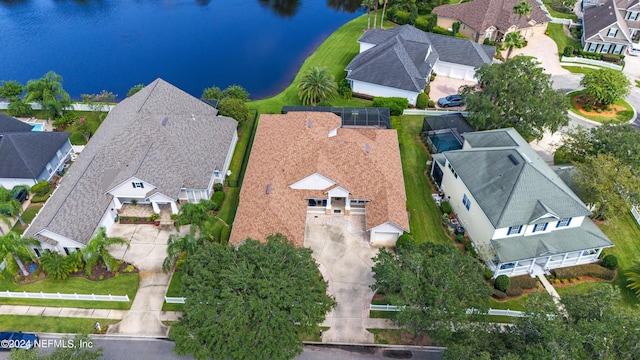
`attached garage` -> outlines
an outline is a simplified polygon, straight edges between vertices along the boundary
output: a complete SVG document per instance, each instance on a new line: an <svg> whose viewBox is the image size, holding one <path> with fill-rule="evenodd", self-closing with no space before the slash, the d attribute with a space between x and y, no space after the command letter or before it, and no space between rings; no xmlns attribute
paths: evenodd
<svg viewBox="0 0 640 360"><path fill-rule="evenodd" d="M403 234L406 231L390 222L385 223L370 229L370 244L376 246L395 246L396 241L399 236Z"/></svg>
<svg viewBox="0 0 640 360"><path fill-rule="evenodd" d="M439 75L456 79L460 79L468 81L475 81L475 70L473 67L464 65L438 61L434 67L434 71Z"/></svg>

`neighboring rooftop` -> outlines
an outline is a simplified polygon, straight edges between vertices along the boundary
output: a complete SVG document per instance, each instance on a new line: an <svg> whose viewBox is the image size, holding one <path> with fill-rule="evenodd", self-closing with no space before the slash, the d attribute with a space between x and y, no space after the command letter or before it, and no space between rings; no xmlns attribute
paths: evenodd
<svg viewBox="0 0 640 360"><path fill-rule="evenodd" d="M391 129L390 112L388 108L369 107L365 108L354 108L323 106L283 106L281 112L283 114L294 111L313 112L331 112L341 117L341 126L361 126Z"/></svg>
<svg viewBox="0 0 640 360"><path fill-rule="evenodd" d="M32 126L26 123L12 117L3 113L0 113L0 133L17 132L29 132L33 130Z"/></svg>
<svg viewBox="0 0 640 360"><path fill-rule="evenodd" d="M601 38L598 40L609 42L627 44L631 41L628 36L629 32L626 21L617 9L613 0L609 0L600 5L585 7L584 11L583 24L584 38L589 39L599 34L604 29L612 25L617 23L621 29L618 30L625 34L627 41L610 37L607 36L606 40Z"/></svg>
<svg viewBox="0 0 640 360"><path fill-rule="evenodd" d="M396 130L387 129L341 128L341 118L332 113L310 112L290 112L282 115L261 114L241 192L239 205L230 240L231 244L237 244L249 237L263 241L268 235L279 232L284 234L297 246L303 246L308 198L327 198L326 192L338 186L350 192L350 199L367 200L366 211L366 229L390 222L403 229L409 228L406 206L406 198ZM321 190L293 190L290 185L317 173L335 183L332 187Z"/></svg>
<svg viewBox="0 0 640 360"><path fill-rule="evenodd" d="M47 164L56 154L57 150L61 148L68 140L70 133L64 132L31 132L31 125L25 124L30 129L27 131L2 133L0 130L0 178L35 179L41 174Z"/></svg>

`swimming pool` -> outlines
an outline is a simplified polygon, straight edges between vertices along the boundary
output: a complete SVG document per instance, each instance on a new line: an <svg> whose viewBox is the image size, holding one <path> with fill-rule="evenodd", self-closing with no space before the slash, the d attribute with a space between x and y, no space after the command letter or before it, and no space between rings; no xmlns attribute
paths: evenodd
<svg viewBox="0 0 640 360"><path fill-rule="evenodd" d="M28 124L32 126L32 132L40 132L44 131L43 129L43 125L45 124L39 123L35 124Z"/></svg>

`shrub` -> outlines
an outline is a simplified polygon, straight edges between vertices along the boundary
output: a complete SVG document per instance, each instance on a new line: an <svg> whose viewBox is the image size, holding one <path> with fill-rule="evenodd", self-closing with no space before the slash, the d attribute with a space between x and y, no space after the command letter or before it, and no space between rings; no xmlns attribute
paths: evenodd
<svg viewBox="0 0 640 360"><path fill-rule="evenodd" d="M219 209L225 198L225 193L222 191L218 191L213 193L211 200L218 206Z"/></svg>
<svg viewBox="0 0 640 360"><path fill-rule="evenodd" d="M603 61L615 63L619 63L621 60L620 56L619 56L615 54L602 54L601 56L601 60Z"/></svg>
<svg viewBox="0 0 640 360"><path fill-rule="evenodd" d="M404 109L408 108L408 101L406 98L394 97L376 97L373 101L373 107L389 108L391 115L397 116L402 115Z"/></svg>
<svg viewBox="0 0 640 360"><path fill-rule="evenodd" d="M430 82L434 81L437 75L438 74L432 71L431 75L430 76Z"/></svg>
<svg viewBox="0 0 640 360"><path fill-rule="evenodd" d="M134 271L134 267L133 265L130 265L126 266L123 270L124 273L129 273Z"/></svg>
<svg viewBox="0 0 640 360"><path fill-rule="evenodd" d="M575 279L574 278L570 278L569 280L568 278L569 283L574 283L575 281Z"/></svg>
<svg viewBox="0 0 640 360"><path fill-rule="evenodd" d="M410 19L410 13L406 11L403 10L399 10L395 12L394 21L397 23L401 25L408 24Z"/></svg>
<svg viewBox="0 0 640 360"><path fill-rule="evenodd" d="M421 109L423 109L427 107L428 103L428 96L423 92L418 95L416 103L416 108Z"/></svg>
<svg viewBox="0 0 640 360"><path fill-rule="evenodd" d="M563 284L567 284L567 279L562 279L561 282Z"/></svg>
<svg viewBox="0 0 640 360"><path fill-rule="evenodd" d="M483 42L483 45L494 46L496 45L496 42L489 39L490 38L485 38Z"/></svg>
<svg viewBox="0 0 640 360"><path fill-rule="evenodd" d="M449 202L441 202L441 208L442 212L446 214L450 214L452 210L451 206Z"/></svg>
<svg viewBox="0 0 640 360"><path fill-rule="evenodd" d="M99 278L99 280L104 280L104 275L100 275Z"/></svg>
<svg viewBox="0 0 640 360"><path fill-rule="evenodd" d="M338 94L344 99L351 99L353 94L349 81L345 78L346 79L342 79L338 86Z"/></svg>
<svg viewBox="0 0 640 360"><path fill-rule="evenodd" d="M414 21L414 26L419 29L423 31L428 32L429 24L427 20L423 18L417 18L415 22Z"/></svg>
<svg viewBox="0 0 640 360"><path fill-rule="evenodd" d="M49 192L41 196L37 195L33 196L31 200L31 203L40 203L44 202L50 197L51 193Z"/></svg>
<svg viewBox="0 0 640 360"><path fill-rule="evenodd" d="M445 214L442 215L442 225L445 226L449 226L450 222L450 220L449 215L445 213Z"/></svg>
<svg viewBox="0 0 640 360"><path fill-rule="evenodd" d="M568 57L572 56L574 51L574 47L572 45L568 45L564 47L563 55Z"/></svg>
<svg viewBox="0 0 640 360"><path fill-rule="evenodd" d="M215 183L213 186L214 193L215 192L222 191L223 189L223 184L221 183Z"/></svg>
<svg viewBox="0 0 640 360"><path fill-rule="evenodd" d="M515 285L511 285L506 291L506 294L510 297L517 297L522 295L523 293L523 289Z"/></svg>
<svg viewBox="0 0 640 360"><path fill-rule="evenodd" d="M494 289L492 295L493 298L500 300L505 299L508 297L506 293L497 289Z"/></svg>
<svg viewBox="0 0 640 360"><path fill-rule="evenodd" d="M50 189L50 185L48 181L42 181L37 183L31 187L31 192L35 194L35 195L42 196L48 193Z"/></svg>
<svg viewBox="0 0 640 360"><path fill-rule="evenodd" d="M429 101L428 99L428 108L435 108L435 101L430 99Z"/></svg>
<svg viewBox="0 0 640 360"><path fill-rule="evenodd" d="M452 34L448 30L443 28L439 26L435 26L432 31L434 33L438 34L451 36Z"/></svg>
<svg viewBox="0 0 640 360"><path fill-rule="evenodd" d="M453 235L455 230L452 226L447 226L447 231L448 235Z"/></svg>
<svg viewBox="0 0 640 360"><path fill-rule="evenodd" d="M466 243L465 241L465 248L467 252L470 256L475 257L477 256L477 254L475 250L471 241L467 241Z"/></svg>
<svg viewBox="0 0 640 360"><path fill-rule="evenodd" d="M228 243L230 236L231 228L227 226L224 226L221 231L220 239L220 243L224 244Z"/></svg>
<svg viewBox="0 0 640 360"><path fill-rule="evenodd" d="M508 276L504 275L500 275L496 278L494 287L499 290L504 292L508 289L509 289L511 282Z"/></svg>
<svg viewBox="0 0 640 360"><path fill-rule="evenodd" d="M430 85L426 85L423 91L427 96L430 94Z"/></svg>
<svg viewBox="0 0 640 360"><path fill-rule="evenodd" d="M492 279L493 275L493 273L490 269L485 267L483 274L484 278L488 281L488 280Z"/></svg>
<svg viewBox="0 0 640 360"><path fill-rule="evenodd" d="M560 282L560 279L555 279L554 282L556 284L560 284L561 280Z"/></svg>
<svg viewBox="0 0 640 360"><path fill-rule="evenodd" d="M537 286L537 280L527 275L522 275L524 276L520 276L511 278L511 282L512 286L517 286L521 288L522 289L535 289Z"/></svg>
<svg viewBox="0 0 640 360"><path fill-rule="evenodd" d="M464 235L460 234L457 234L455 238L457 242L462 243L466 240L465 239Z"/></svg>
<svg viewBox="0 0 640 360"><path fill-rule="evenodd" d="M587 276L599 278L606 280L612 280L615 276L615 271L604 267L597 264L585 264L587 265L574 266L552 270L557 279L564 279L575 278L583 276Z"/></svg>
<svg viewBox="0 0 640 360"><path fill-rule="evenodd" d="M396 244L396 250L401 251L411 246L415 243L415 241L411 235L405 232L397 239Z"/></svg>
<svg viewBox="0 0 640 360"><path fill-rule="evenodd" d="M607 254L602 260L602 266L608 269L614 270L616 269L618 265L618 261L616 256L612 254Z"/></svg>

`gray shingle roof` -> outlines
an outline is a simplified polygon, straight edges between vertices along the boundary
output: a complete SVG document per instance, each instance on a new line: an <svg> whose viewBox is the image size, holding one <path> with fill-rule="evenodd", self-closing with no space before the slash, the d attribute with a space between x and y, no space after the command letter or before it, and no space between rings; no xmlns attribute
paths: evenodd
<svg viewBox="0 0 640 360"><path fill-rule="evenodd" d="M223 169L226 156L231 146L238 123L232 118L217 116L217 110L161 79L157 79L134 95L114 107L64 178L56 191L25 234L31 236L45 229L85 244L92 236L113 197L105 192L133 176L157 186L157 191L177 200L181 188L194 189L207 189L214 169Z"/></svg>
<svg viewBox="0 0 640 360"><path fill-rule="evenodd" d="M602 42L603 40L596 36L597 34L604 29L612 25L617 24L620 32L624 32L625 36L629 34L629 31L626 22L617 9L613 0L608 0L600 6L589 6L584 9L583 25L584 37L588 40L595 40ZM604 42L629 44L629 41L607 37L605 33L605 38Z"/></svg>
<svg viewBox="0 0 640 360"><path fill-rule="evenodd" d="M594 249L604 247L609 247L613 245L609 239L602 232L587 216L580 227L569 228L558 231L520 237L515 241L511 238L507 238L491 240L492 245L500 263L510 262L538 257L589 249Z"/></svg>
<svg viewBox="0 0 640 360"><path fill-rule="evenodd" d="M469 40L424 32L410 25L404 25L387 30L375 29L367 30L358 41L362 42L377 45L357 55L347 66L345 70L349 72L347 79L356 80L411 91L421 92L427 83L426 79L429 75L437 60L476 67L492 62L492 58L495 53L495 47L479 45ZM432 51L427 58L430 46Z"/></svg>
<svg viewBox="0 0 640 360"><path fill-rule="evenodd" d="M463 134L465 138L470 144L475 144L475 148L444 152L443 154L463 181L494 227L501 228L529 223L540 216L542 212L556 214L560 218L565 218L590 215L590 211L559 177L555 172L546 165L528 145L522 146L527 143L513 128ZM487 140L492 147L482 147L483 139ZM511 136L512 142L506 141L505 135ZM517 160L517 165L511 160L510 156ZM499 143L506 145L495 145L497 138Z"/></svg>
<svg viewBox="0 0 640 360"><path fill-rule="evenodd" d="M0 113L0 133L15 132L28 132L32 131L32 127L30 125L23 122L3 113Z"/></svg>
<svg viewBox="0 0 640 360"><path fill-rule="evenodd" d="M31 132L31 125L25 124L30 130L26 132L12 132L4 133L0 132L0 178L15 178L36 179L42 172L45 168L46 164L56 155L56 151L62 147L68 140L70 133L62 132Z"/></svg>

